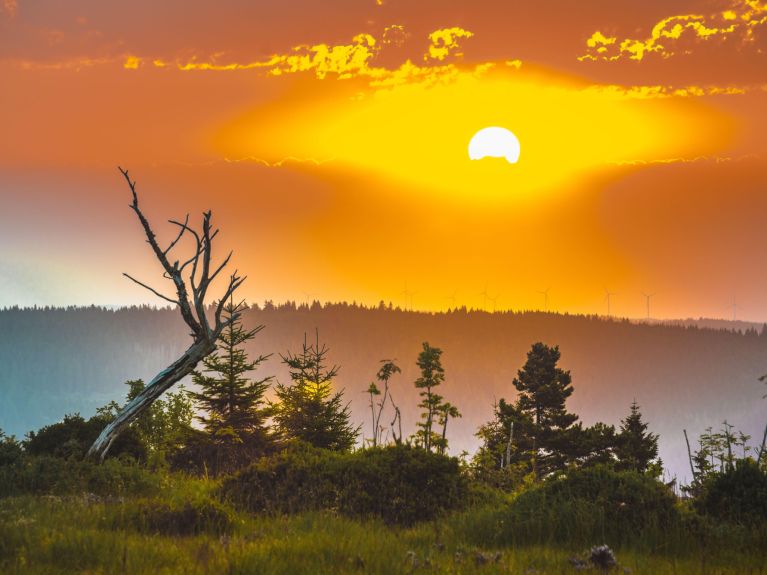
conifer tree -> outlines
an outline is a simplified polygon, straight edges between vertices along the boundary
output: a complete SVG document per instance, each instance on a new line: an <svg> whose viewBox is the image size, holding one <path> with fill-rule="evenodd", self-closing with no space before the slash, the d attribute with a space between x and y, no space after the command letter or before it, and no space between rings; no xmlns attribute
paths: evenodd
<svg viewBox="0 0 767 575"><path fill-rule="evenodd" d="M529 416L532 421L532 461L533 471L540 476L557 469L563 469L567 461L572 434L568 433L569 429L577 420L578 416L567 411L565 405L566 400L573 392L570 373L556 366L560 356L558 345L551 347L539 342L533 345L527 356L527 361L512 383L520 394L516 406L519 412Z"/></svg>
<svg viewBox="0 0 767 575"><path fill-rule="evenodd" d="M647 423L643 421L639 406L635 400L631 405L629 415L622 421L616 444L615 454L618 460L618 468L632 470L641 473L651 472L655 475L659 475L660 465L657 460L658 452L658 436L649 432Z"/></svg>
<svg viewBox="0 0 767 575"><path fill-rule="evenodd" d="M269 450L272 440L265 423L269 415L264 395L270 385L271 378L253 379L247 376L269 357L263 355L251 360L242 346L263 329L263 325L246 330L236 316L242 307L230 301L224 308L225 320L235 317L222 332L215 352L203 360L204 369L193 373L193 381L201 391L189 393L202 412L197 418L202 425L207 438L213 442L214 455L219 464L234 467Z"/></svg>
<svg viewBox="0 0 767 575"><path fill-rule="evenodd" d="M343 403L343 391L333 392L332 383L339 370L338 366L326 368L328 349L324 344L320 346L318 332L314 345L309 345L305 336L301 352L294 354L289 352L281 358L289 370L291 380L289 384L276 383L275 392L278 401L274 407L274 419L277 430L283 439L293 439L309 443L316 447L337 451L349 451L353 446L360 431L349 422L351 416L348 403Z"/></svg>
<svg viewBox="0 0 767 575"><path fill-rule="evenodd" d="M442 396L434 392L434 388L439 386L444 380L444 369L441 364L441 356L442 352L441 348L432 347L426 342L422 342L423 349L417 358L417 365L421 371L421 375L415 382L415 387L421 390L420 395L422 399L418 406L424 410L421 415L422 419L417 425L420 429L415 433L417 442L430 452L434 444L439 442L439 435L433 431L434 420L442 401Z"/></svg>

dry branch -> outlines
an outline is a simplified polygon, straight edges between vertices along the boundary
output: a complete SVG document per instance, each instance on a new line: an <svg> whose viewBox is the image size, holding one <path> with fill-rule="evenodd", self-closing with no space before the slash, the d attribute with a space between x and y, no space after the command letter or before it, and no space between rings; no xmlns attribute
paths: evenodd
<svg viewBox="0 0 767 575"><path fill-rule="evenodd" d="M127 278L161 298L177 306L185 322L191 330L192 344L179 358L154 378L138 396L128 403L112 422L107 425L89 450L88 455L102 460L116 438L127 427L164 392L177 382L192 372L199 362L216 349L216 343L221 333L230 323L240 318L239 311L222 322L221 313L226 302L247 278L239 276L236 270L230 275L228 284L216 306L212 327L206 313L206 297L211 284L230 261L232 252L210 273L213 256L213 240L218 234L218 229L211 229L211 211L203 212L201 233L189 226L189 214L182 223L173 219L168 221L179 228L177 236L164 250L160 247L150 224L140 208L135 179L131 179L127 170L119 169L132 193L131 208L135 213L143 229L146 239L164 270L163 277L172 281L177 295L176 300L125 273ZM179 266L179 260L171 262L168 257L187 233L194 241L193 253ZM185 270L191 263L191 271L184 276Z"/></svg>

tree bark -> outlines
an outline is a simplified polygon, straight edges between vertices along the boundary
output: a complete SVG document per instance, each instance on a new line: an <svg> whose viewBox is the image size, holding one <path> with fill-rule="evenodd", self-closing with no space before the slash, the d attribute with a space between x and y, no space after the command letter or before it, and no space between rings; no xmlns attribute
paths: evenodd
<svg viewBox="0 0 767 575"><path fill-rule="evenodd" d="M189 347L183 355L156 376L142 392L126 405L113 421L106 426L88 451L88 457L94 457L103 460L112 444L122 431L153 403L160 396L176 383L191 373L200 361L215 350L215 343L205 340L199 340Z"/></svg>

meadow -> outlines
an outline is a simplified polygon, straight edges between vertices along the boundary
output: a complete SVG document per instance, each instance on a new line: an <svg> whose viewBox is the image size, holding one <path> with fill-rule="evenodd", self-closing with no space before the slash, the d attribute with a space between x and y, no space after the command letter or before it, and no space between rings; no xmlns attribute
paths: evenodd
<svg viewBox="0 0 767 575"><path fill-rule="evenodd" d="M589 546L607 543L613 550L619 564L608 572L644 574L767 574L765 527L746 529L730 526L702 526L680 500L676 502L682 520L661 529L650 525L631 534L607 516L583 509L548 507L524 521L514 521L515 496L489 490L474 491L468 508L443 514L435 519L408 527L389 526L379 519L349 518L333 509L287 514L244 512L219 499L221 481L146 470L109 461L85 487L97 492L83 491L57 480L48 491L66 494L29 494L42 486L21 486L16 494L0 498L0 572L7 574L184 574L453 573L511 573L528 574L602 572L586 560ZM558 520L572 521L571 513L592 513L573 524L569 535L557 531Z"/></svg>

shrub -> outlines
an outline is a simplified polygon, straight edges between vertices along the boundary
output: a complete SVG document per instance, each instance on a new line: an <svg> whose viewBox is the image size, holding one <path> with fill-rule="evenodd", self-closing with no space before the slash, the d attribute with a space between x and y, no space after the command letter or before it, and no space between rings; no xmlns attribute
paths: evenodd
<svg viewBox="0 0 767 575"><path fill-rule="evenodd" d="M52 455L58 457L71 457L80 459L84 457L90 447L109 421L108 417L98 415L86 420L78 414L64 416L63 421L46 426L36 432L32 431L28 435L24 443L25 451L32 455ZM108 453L109 458L128 455L139 461L145 461L147 456L147 448L137 429L130 427L120 434L114 442Z"/></svg>
<svg viewBox="0 0 767 575"><path fill-rule="evenodd" d="M299 444L279 454L262 460L224 481L220 493L235 505L255 512L290 513L321 509L334 509L348 516L363 517L381 517L386 523L405 525L432 519L445 511L463 506L468 498L467 482L461 474L457 459L406 446L393 446L359 451L349 454L335 453Z"/></svg>
<svg viewBox="0 0 767 575"><path fill-rule="evenodd" d="M0 466L8 465L13 463L20 458L23 452L20 442L13 436L7 436L0 428Z"/></svg>
<svg viewBox="0 0 767 575"><path fill-rule="evenodd" d="M736 465L720 473L712 474L704 480L699 496L695 500L694 505L697 511L715 520L747 525L764 525L767 520L767 472L759 468L756 462L751 459L736 460Z"/></svg>
<svg viewBox="0 0 767 575"><path fill-rule="evenodd" d="M392 446L382 448L364 450L336 460L336 476L342 487L338 503L340 511L351 516L377 516L391 524L410 525L420 521L431 520L444 511L462 507L468 499L468 485L461 473L458 459L407 446Z"/></svg>
<svg viewBox="0 0 767 575"><path fill-rule="evenodd" d="M101 496L143 495L158 492L164 479L161 475L152 473L133 462L110 459L101 464L90 461L84 461L47 456L34 456L24 455L12 464L0 467L0 497L14 496L27 494L70 495L92 493Z"/></svg>
<svg viewBox="0 0 767 575"><path fill-rule="evenodd" d="M146 499L132 502L125 509L125 514L116 521L115 527L121 527L128 526L142 532L171 536L190 536L205 533L224 534L232 531L235 522L232 511L217 501L207 498L176 502L154 499Z"/></svg>
<svg viewBox="0 0 767 575"><path fill-rule="evenodd" d="M607 541L611 546L640 541L655 544L666 538L672 526L677 532L680 520L674 496L666 486L648 476L628 471L618 472L606 467L597 467L571 471L565 476L553 477L521 493L507 505L500 508L480 510L461 519L466 535L476 541L501 545L525 543L542 544L550 543L587 545L597 541Z"/></svg>

